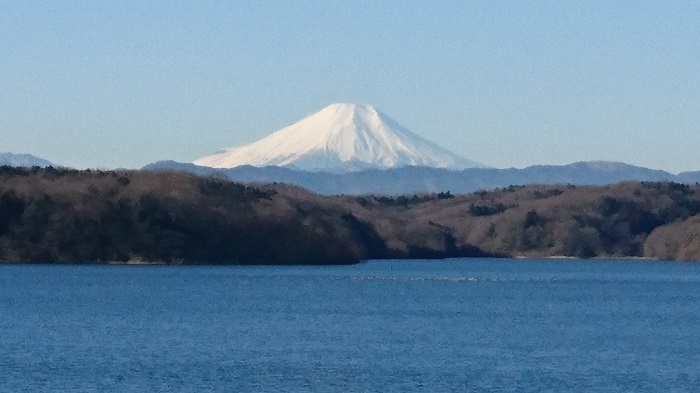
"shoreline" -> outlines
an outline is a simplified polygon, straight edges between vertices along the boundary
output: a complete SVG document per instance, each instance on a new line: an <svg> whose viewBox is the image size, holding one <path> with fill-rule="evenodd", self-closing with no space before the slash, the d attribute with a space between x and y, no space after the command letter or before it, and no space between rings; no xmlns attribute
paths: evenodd
<svg viewBox="0 0 700 393"><path fill-rule="evenodd" d="M323 266L327 267L336 266L348 266L377 261L424 261L428 263L431 261L439 261L489 259L498 260L509 259L521 261L536 260L569 261L628 261L651 262L693 263L698 261L676 260L665 260L649 257L629 256L631 257L607 257L603 256L588 258L580 258L576 257L559 255L551 256L524 256L523 255L508 257L466 257L430 258L431 259L420 258L367 259L348 263L286 263L282 264L276 263L189 263L182 261L173 262L157 261L132 260L128 261L113 261L101 262L97 261L89 262L32 262L10 261L0 261L0 265L29 265L88 266L166 266L174 267L179 266L187 267L200 266L204 267L221 266L254 266L261 267L272 266L276 267L295 266L299 267L304 266Z"/></svg>

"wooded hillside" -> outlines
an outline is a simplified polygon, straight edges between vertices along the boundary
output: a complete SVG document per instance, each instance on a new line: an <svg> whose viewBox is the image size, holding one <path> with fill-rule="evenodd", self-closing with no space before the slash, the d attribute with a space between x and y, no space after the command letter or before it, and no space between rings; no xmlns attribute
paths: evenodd
<svg viewBox="0 0 700 393"><path fill-rule="evenodd" d="M525 186L511 187L442 199L425 203L414 203L411 198L401 197L393 200L393 208L407 225L413 227L440 226L448 228L458 243L475 245L485 252L530 257L566 256L579 257L643 257L665 259L700 260L700 186L674 183L635 182L606 186Z"/></svg>
<svg viewBox="0 0 700 393"><path fill-rule="evenodd" d="M239 184L214 177L201 177L179 172L98 171L0 167L0 260L8 262L45 262L80 263L142 261L173 263L347 263L376 258L432 258L474 256L510 256L641 257L690 260L700 260L700 187L673 183L624 183L606 187L556 186L517 186L456 196L446 191L438 194L393 197L379 196L348 196L326 197L281 184Z"/></svg>

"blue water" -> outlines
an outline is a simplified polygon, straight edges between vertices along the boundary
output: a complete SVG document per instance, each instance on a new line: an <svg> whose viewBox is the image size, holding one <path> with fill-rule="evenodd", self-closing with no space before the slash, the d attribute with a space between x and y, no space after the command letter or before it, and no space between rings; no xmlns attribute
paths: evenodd
<svg viewBox="0 0 700 393"><path fill-rule="evenodd" d="M447 261L380 261L340 267L150 267L128 266L0 266L0 392L166 391L171 392L320 392L343 391L399 392L476 391L509 392L700 392L700 264L610 261L451 260Z"/></svg>

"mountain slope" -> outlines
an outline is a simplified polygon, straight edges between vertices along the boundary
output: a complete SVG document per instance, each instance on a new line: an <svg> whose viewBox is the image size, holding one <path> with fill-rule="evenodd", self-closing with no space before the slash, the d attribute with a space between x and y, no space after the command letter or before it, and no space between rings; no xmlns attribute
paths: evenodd
<svg viewBox="0 0 700 393"><path fill-rule="evenodd" d="M244 146L231 148L194 161L195 165L219 168L231 168L244 165L262 166L281 166L310 171L346 172L372 168L394 168L406 166L421 166L460 169L483 166L446 150L410 131L371 106L352 104L333 104L315 113L256 142Z"/></svg>
<svg viewBox="0 0 700 393"><path fill-rule="evenodd" d="M700 260L700 186L665 182L630 182L609 186L532 185L525 187L509 187L465 195L441 194L391 197L383 196L349 196L325 197L282 184L242 185L214 177L199 177L178 172L115 171L20 168L0 167L0 262L20 262L105 263L111 261L236 264L334 264L386 258L426 258L504 256L647 257L669 259Z"/></svg>
<svg viewBox="0 0 700 393"><path fill-rule="evenodd" d="M44 159L28 154L17 154L6 152L0 152L0 165L4 165L20 167L30 167L34 166L45 167L52 166L52 163Z"/></svg>
<svg viewBox="0 0 700 393"><path fill-rule="evenodd" d="M602 185L630 181L684 181L677 176L667 172L612 162L581 162L559 166L534 166L522 169L472 168L460 171L437 168L417 167L406 167L382 170L372 169L347 173L331 173L303 171L280 167L262 167L244 166L228 169L218 169L168 161L162 161L145 166L144 170L180 170L200 175L219 174L231 180L243 182L274 182L291 184L306 188L314 192L327 195L348 194L380 194L391 195L449 191L453 193L465 193L515 185L546 184Z"/></svg>

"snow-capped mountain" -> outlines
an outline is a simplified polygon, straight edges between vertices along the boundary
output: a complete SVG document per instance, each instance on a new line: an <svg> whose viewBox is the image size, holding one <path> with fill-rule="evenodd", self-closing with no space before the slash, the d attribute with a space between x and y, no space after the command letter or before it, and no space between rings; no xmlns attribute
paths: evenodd
<svg viewBox="0 0 700 393"><path fill-rule="evenodd" d="M52 166L52 163L44 159L28 154L15 154L7 152L0 152L0 165L4 165L20 167L30 167L34 166L45 167Z"/></svg>
<svg viewBox="0 0 700 393"><path fill-rule="evenodd" d="M376 168L381 169L414 166L459 169L474 167L483 167L483 165L466 159L441 147L410 131L370 105L338 103L329 106L291 125L281 129L266 137L248 145L230 148L194 161L195 165L217 168L230 168L246 165L261 167L268 166L281 166L310 171L349 172L363 169Z"/></svg>

